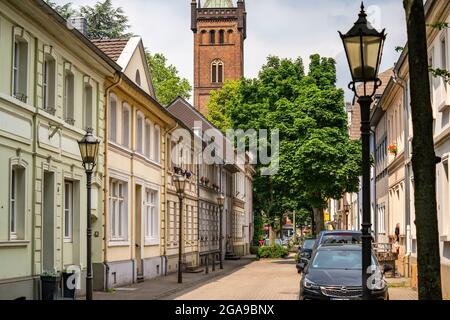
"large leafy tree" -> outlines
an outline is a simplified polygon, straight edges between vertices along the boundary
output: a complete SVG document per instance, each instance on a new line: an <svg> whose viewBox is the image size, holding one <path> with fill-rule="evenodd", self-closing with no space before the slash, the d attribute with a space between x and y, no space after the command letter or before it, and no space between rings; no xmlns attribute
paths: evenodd
<svg viewBox="0 0 450 320"><path fill-rule="evenodd" d="M314 55L310 59L309 74L305 74L302 59L293 60L270 57L262 68L257 79L249 80L243 79L239 81L225 84L224 89L213 94L209 106L209 120L223 130L229 127L246 130L251 129L278 129L280 133L279 169L277 174L272 176L256 176L254 182L255 211L269 217L269 221L273 224L276 216L280 219L286 212L314 212L314 216L309 219L315 222L316 232L324 228L323 210L326 206L328 198L340 198L345 191L356 191L359 181L361 152L359 142L350 141L347 132L347 117L344 110L344 95L342 90L336 88L335 60ZM257 171L264 166L258 165Z"/></svg>
<svg viewBox="0 0 450 320"><path fill-rule="evenodd" d="M167 105L178 97L181 97L185 99L189 99L192 88L188 80L179 76L177 68L172 65L168 65L167 59L163 54L159 53L153 55L147 51L146 54L149 68L152 74L152 78L157 98L162 105Z"/></svg>
<svg viewBox="0 0 450 320"><path fill-rule="evenodd" d="M433 117L429 86L427 44L424 5L422 0L403 0L406 15L408 39L408 53L411 88L411 112L414 135L412 143L413 150L412 161L413 172L414 172L416 225L418 258L418 277L419 299L424 300L442 300L440 265L439 240L436 195L436 158L433 137Z"/></svg>
<svg viewBox="0 0 450 320"><path fill-rule="evenodd" d="M80 16L85 18L87 22L87 36L91 39L118 39L131 37L132 33L127 32L130 26L128 24L128 18L121 7L115 8L110 0L99 1L93 6L86 5L79 8L79 10L75 9L70 2L63 5L58 5L52 0L45 0L49 5L63 17L67 19L71 17Z"/></svg>

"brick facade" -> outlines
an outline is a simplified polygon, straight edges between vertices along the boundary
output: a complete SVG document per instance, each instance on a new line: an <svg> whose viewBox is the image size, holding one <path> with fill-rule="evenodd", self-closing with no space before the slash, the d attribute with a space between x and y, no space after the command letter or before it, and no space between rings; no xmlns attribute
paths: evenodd
<svg viewBox="0 0 450 320"><path fill-rule="evenodd" d="M240 79L244 74L244 43L246 36L246 22L245 1L238 1L237 7L223 8L202 8L194 0L191 5L192 11L192 21L191 28L194 33L194 105L202 114L207 114L207 105L211 91L220 89L225 81ZM223 76L220 80L216 77L216 82L213 81L212 70L212 66L213 62L221 62L223 67Z"/></svg>

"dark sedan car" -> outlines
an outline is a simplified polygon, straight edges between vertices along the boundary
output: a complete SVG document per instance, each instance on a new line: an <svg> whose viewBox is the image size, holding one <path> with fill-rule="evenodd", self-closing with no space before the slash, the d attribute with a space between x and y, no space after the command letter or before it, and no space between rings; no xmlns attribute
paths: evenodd
<svg viewBox="0 0 450 320"><path fill-rule="evenodd" d="M309 263L303 271L300 286L300 300L357 300L362 299L362 250L361 245L355 244L325 244L316 249ZM371 289L371 298L378 300L389 300L387 284L384 277L384 272L390 270L390 266L384 266L383 273L374 255L372 253L372 262L375 272L376 280Z"/></svg>
<svg viewBox="0 0 450 320"><path fill-rule="evenodd" d="M309 260L311 258L316 241L316 239L306 239L303 243L303 244L299 249L298 255L297 266L298 273L301 273L301 268L302 270Z"/></svg>

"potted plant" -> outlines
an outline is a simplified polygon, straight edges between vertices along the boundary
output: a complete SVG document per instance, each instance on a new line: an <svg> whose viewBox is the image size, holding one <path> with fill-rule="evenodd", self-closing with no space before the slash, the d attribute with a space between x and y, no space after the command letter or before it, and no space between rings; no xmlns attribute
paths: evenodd
<svg viewBox="0 0 450 320"><path fill-rule="evenodd" d="M174 167L174 170L175 174L182 174L183 173L183 169L180 167Z"/></svg>
<svg viewBox="0 0 450 320"><path fill-rule="evenodd" d="M58 272L54 271L44 271L41 275L40 277L41 281L41 288L42 300L57 300L58 296L58 293L60 285L61 278Z"/></svg>
<svg viewBox="0 0 450 320"><path fill-rule="evenodd" d="M209 178L206 177L205 180L205 185L208 186L210 181Z"/></svg>
<svg viewBox="0 0 450 320"><path fill-rule="evenodd" d="M75 300L76 288L76 282L77 280L75 270L70 270L66 269L62 271L63 289L63 297Z"/></svg>
<svg viewBox="0 0 450 320"><path fill-rule="evenodd" d="M193 176L193 172L189 170L190 171L186 171L185 173L185 177L188 179L189 179Z"/></svg>
<svg viewBox="0 0 450 320"><path fill-rule="evenodd" d="M393 155L396 156L397 156L398 150L397 146L396 144L392 144L388 146L388 152Z"/></svg>

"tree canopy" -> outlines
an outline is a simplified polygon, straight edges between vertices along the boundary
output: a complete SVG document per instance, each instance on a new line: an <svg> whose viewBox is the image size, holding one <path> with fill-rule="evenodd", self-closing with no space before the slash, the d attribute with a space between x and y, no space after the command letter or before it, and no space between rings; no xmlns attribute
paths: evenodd
<svg viewBox="0 0 450 320"><path fill-rule="evenodd" d="M148 50L146 54L148 65L152 75L153 85L155 89L157 98L160 103L166 106L178 97L181 97L185 99L189 99L192 88L188 80L180 77L177 68L172 65L168 65L166 57L162 53L157 53L153 55Z"/></svg>
<svg viewBox="0 0 450 320"><path fill-rule="evenodd" d="M309 71L306 75L302 59L293 60L270 56L256 79L243 79L225 84L222 90L213 93L208 106L208 119L223 131L229 128L240 129L278 129L280 133L279 169L277 174L270 176L256 176L254 182L254 210L269 217L277 217L288 212L310 212L314 208L318 210L326 208L328 198L341 198L344 192L356 191L359 183L361 151L360 143L349 139L347 129L347 116L344 109L344 92L336 87L336 74L335 63L333 59L312 55L310 59ZM263 166L258 163L257 168L258 174ZM303 214L300 218L307 219Z"/></svg>

